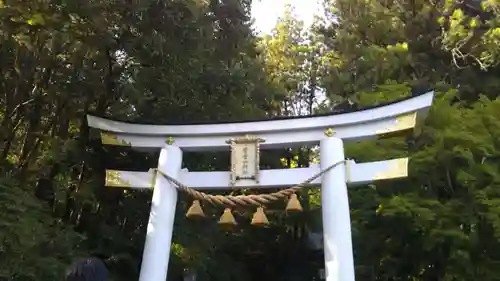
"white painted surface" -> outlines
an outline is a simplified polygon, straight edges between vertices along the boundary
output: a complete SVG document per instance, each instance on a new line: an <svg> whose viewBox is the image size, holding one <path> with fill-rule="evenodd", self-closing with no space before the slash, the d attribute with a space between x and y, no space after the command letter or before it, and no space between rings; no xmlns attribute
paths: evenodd
<svg viewBox="0 0 500 281"><path fill-rule="evenodd" d="M354 266L352 244L349 202L346 181L345 165L341 164L323 175L321 192L322 208L323 233L326 281L354 281ZM342 139L334 137L322 140L320 144L320 159L322 170L333 164L344 159L344 151Z"/></svg>
<svg viewBox="0 0 500 281"><path fill-rule="evenodd" d="M324 136L324 132L327 127L318 127L313 129L291 130L280 130L252 133L253 136L261 138L266 141L259 145L263 148L297 147L301 145L317 145ZM369 122L352 124L348 126L334 127L335 135L345 141L358 141L370 139L376 136L378 132L395 125L394 124L398 121L394 118L387 118ZM183 135L173 136L176 145L180 147L185 151L192 151L229 150L229 147L226 141L237 136L231 132L230 133L215 135L195 135L189 136ZM144 135L121 133L112 133L119 139L131 144L134 147L159 148L163 146L168 138L168 136L154 135Z"/></svg>
<svg viewBox="0 0 500 281"><path fill-rule="evenodd" d="M418 112L419 119L423 118L432 103L433 91L422 95L385 106L342 114L336 115L248 122L192 125L154 125L134 124L114 121L93 116L87 116L89 126L106 131L117 133L118 138L138 147L151 147L160 148L170 136L174 139L176 145L186 150L206 150L216 148L228 149L227 140L243 134L251 134L264 139L263 147L288 145L317 144L322 137L326 128L334 128L336 136L345 140L361 140L374 135L379 131L391 126L395 121L396 117L412 112Z"/></svg>
<svg viewBox="0 0 500 281"><path fill-rule="evenodd" d="M371 183L378 180L385 180L392 179L403 178L407 177L409 158L398 158L395 159L371 162L363 163L356 163L352 160L349 160L348 164L348 170L346 174L347 181L346 182L350 185L361 185ZM398 171L400 172L395 174L394 169L398 164L401 165L403 164L403 169Z"/></svg>
<svg viewBox="0 0 500 281"><path fill-rule="evenodd" d="M319 165L311 165L311 167L305 168L286 169L260 170L260 184L255 184L245 185L240 182L235 183L235 187L242 188L257 188L261 189L290 187L306 180L321 171ZM395 162L401 161L408 158L399 158L390 160L362 163L356 163L351 160L346 176L347 180L350 185L357 185L366 184L372 182L382 174L387 172L392 169ZM201 172L195 172L181 171L179 175L179 180L186 185L197 190L215 190L232 189L229 187L230 177L230 172L223 171ZM153 170L146 172L119 171L121 179L129 183L131 188L143 189L147 189L151 188L153 178L156 172ZM317 179L308 186L313 187L318 187L321 183L321 179ZM383 179L391 179L404 177L404 175L388 176ZM125 183L122 187L126 187Z"/></svg>
<svg viewBox="0 0 500 281"><path fill-rule="evenodd" d="M168 266L170 254L170 248L173 230L174 220L177 201L177 189L168 182L164 177L158 176L155 180L155 187L153 192L151 208L146 237L140 274L139 281L165 281L167 276ZM170 175L175 178L177 178L181 169L182 161L182 152L177 146L167 146L161 151L158 163L158 169Z"/></svg>

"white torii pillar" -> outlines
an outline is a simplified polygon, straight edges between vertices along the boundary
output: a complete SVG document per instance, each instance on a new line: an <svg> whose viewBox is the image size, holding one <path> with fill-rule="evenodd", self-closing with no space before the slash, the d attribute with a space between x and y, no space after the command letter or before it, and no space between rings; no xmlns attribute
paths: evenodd
<svg viewBox="0 0 500 281"><path fill-rule="evenodd" d="M139 281L162 281L166 280L168 269L175 213L178 195L176 187L171 184L167 179L162 176L157 176L155 179L150 214L149 218L140 274ZM171 176L177 178L180 172L182 163L182 152L180 148L172 145L166 145L160 152L158 164L158 169Z"/></svg>
<svg viewBox="0 0 500 281"><path fill-rule="evenodd" d="M321 180L321 198L322 208L323 238L326 281L355 281L354 268L353 251L352 246L350 213L346 177L346 171L345 164L342 163L324 174ZM336 163L345 160L343 143L342 139L334 137L329 137L320 141L320 161L321 169L323 170Z"/></svg>

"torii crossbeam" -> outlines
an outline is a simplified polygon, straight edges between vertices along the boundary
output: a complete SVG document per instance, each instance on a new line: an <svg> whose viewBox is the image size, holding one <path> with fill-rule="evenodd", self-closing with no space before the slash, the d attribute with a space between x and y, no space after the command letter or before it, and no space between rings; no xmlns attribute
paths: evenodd
<svg viewBox="0 0 500 281"><path fill-rule="evenodd" d="M425 117L432 103L434 92L429 92L421 95L383 106L342 114L245 122L189 125L148 125L119 122L88 115L87 119L89 126L101 130L102 143L107 145L128 146L140 149L161 149L157 169L190 187L199 190L208 190L240 188L281 188L297 184L340 161L345 161L343 142L364 140L413 129ZM359 163L349 160L326 172L321 178L310 183L310 187L321 186L324 247L326 276L326 281L355 281L347 185L364 184L379 180L407 177L408 157L377 162ZM258 181L242 180L230 184L233 171L223 172L190 172L182 168L182 151L208 151L230 149L227 140L242 135L251 135L265 141L260 145L265 148L277 148L304 145L320 145L320 165L313 164L306 168L269 170L259 171ZM166 281L174 219L177 200L177 189L164 177L151 170L146 172L137 172L106 170L106 186L125 187L154 190L139 281ZM325 136L325 129L331 129L336 133L332 136Z"/></svg>

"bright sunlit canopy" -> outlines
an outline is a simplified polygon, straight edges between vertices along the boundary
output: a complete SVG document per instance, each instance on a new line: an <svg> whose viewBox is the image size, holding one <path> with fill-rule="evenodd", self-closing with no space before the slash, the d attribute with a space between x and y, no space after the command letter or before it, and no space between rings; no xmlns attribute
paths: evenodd
<svg viewBox="0 0 500 281"><path fill-rule="evenodd" d="M255 20L254 27L258 33L265 34L269 34L276 24L278 18L284 14L286 4L290 4L294 8L294 12L298 20L304 21L304 26L307 27L312 24L315 14L320 14L321 6L318 0L254 0L252 4L252 10L251 12L252 16Z"/></svg>

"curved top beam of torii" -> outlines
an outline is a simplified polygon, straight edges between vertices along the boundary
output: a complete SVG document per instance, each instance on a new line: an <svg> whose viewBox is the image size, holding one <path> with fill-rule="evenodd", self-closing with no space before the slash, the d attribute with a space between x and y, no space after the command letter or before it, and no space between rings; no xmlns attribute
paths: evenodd
<svg viewBox="0 0 500 281"><path fill-rule="evenodd" d="M102 144L150 148L160 148L164 146L166 141L172 137L175 141L175 145L186 151L194 151L220 149L230 149L226 141L232 138L247 134L264 139L263 148L285 147L308 144L317 144L324 136L325 129L332 128L336 136L346 141L357 141L385 134L412 129L416 126L418 121L424 119L432 103L434 92L430 91L424 94L387 105L341 114L257 121L226 123L185 125L151 125L120 122L89 115L87 117L89 127L101 129Z"/></svg>

